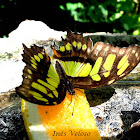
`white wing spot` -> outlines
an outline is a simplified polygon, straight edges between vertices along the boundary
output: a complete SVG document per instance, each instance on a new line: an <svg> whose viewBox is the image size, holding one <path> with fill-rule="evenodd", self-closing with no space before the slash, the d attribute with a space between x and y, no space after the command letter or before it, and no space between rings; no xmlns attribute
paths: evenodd
<svg viewBox="0 0 140 140"><path fill-rule="evenodd" d="M135 56L138 57L138 53L136 53Z"/></svg>
<svg viewBox="0 0 140 140"><path fill-rule="evenodd" d="M111 79L108 83L108 84L112 84L115 80L114 78L112 81Z"/></svg>
<svg viewBox="0 0 140 140"><path fill-rule="evenodd" d="M133 50L132 53L135 53L135 50Z"/></svg>
<svg viewBox="0 0 140 140"><path fill-rule="evenodd" d="M97 49L99 52L102 48L102 46L100 45L99 46L98 44Z"/></svg>

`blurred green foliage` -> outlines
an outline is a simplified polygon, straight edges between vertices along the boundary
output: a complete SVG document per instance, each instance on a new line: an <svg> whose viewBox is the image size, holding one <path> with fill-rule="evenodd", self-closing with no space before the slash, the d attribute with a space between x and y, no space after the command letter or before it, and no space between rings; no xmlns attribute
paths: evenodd
<svg viewBox="0 0 140 140"><path fill-rule="evenodd" d="M7 31L8 33L12 30L9 29L11 25L11 21L12 23L11 19L15 19L13 17L17 16L13 14L16 7L16 1L18 0L0 0L0 34L4 39L6 36L5 32Z"/></svg>
<svg viewBox="0 0 140 140"><path fill-rule="evenodd" d="M140 0L69 0L53 0L49 2L46 6L44 0L37 2L33 0L0 0L0 37L4 37L8 35L11 31L17 28L17 27L23 20L28 19L38 20L42 21L52 28L56 30L66 30L66 27L70 28L72 31L93 32L110 32L119 33L126 32L129 34L140 35ZM56 23L57 20L57 25Z"/></svg>
<svg viewBox="0 0 140 140"><path fill-rule="evenodd" d="M76 1L76 3L68 2L66 2L66 4L59 5L60 9L64 10L66 12L70 13L71 17L76 21L84 23L90 23L88 22L95 23L106 23L112 25L113 25L113 31L114 33L127 32L128 34L139 35L140 35L140 1L138 0L84 0L80 1Z"/></svg>

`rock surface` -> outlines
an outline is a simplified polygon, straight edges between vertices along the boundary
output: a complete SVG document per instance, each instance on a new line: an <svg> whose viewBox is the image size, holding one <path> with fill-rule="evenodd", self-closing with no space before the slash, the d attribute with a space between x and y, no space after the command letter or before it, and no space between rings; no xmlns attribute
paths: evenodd
<svg viewBox="0 0 140 140"><path fill-rule="evenodd" d="M101 136L105 138L103 139L106 139L110 137L113 139L118 139L122 138L129 129L130 129L131 125L140 119L140 87L138 86L120 86L122 85L117 86L113 85L115 89L115 92L111 98L106 102L100 105L93 107L91 107L92 112L96 120L97 127L99 128Z"/></svg>
<svg viewBox="0 0 140 140"><path fill-rule="evenodd" d="M25 129L20 108L20 103L16 104L12 106L8 107L1 111L0 112L0 140L28 140L28 136Z"/></svg>

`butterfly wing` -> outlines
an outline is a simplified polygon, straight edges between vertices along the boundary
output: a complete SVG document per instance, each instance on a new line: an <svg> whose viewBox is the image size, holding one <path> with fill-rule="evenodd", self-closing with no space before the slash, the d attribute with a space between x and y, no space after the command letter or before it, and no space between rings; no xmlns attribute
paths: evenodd
<svg viewBox="0 0 140 140"><path fill-rule="evenodd" d="M16 92L23 98L28 101L36 104L47 105L54 105L58 104L62 102L64 98L66 93L64 88L61 83L58 75L52 65L50 57L46 54L45 50L43 47L39 47L35 46L35 45L30 48L28 48L24 45L23 44L24 49L23 60L26 64L26 65L23 71L23 80L22 85L16 88Z"/></svg>
<svg viewBox="0 0 140 140"><path fill-rule="evenodd" d="M93 43L89 37L87 41L84 39L82 34L77 34L70 32L67 33L67 38L63 41L63 45L61 45L59 50L57 50L53 49L54 53L53 57L59 61L68 76L74 87L84 88L88 88L89 89L111 84L118 80L119 80L125 76L134 69L134 68L140 61L140 47L137 45L130 45L129 47L125 48L115 47L109 44L104 43L102 42L98 42L93 45Z"/></svg>

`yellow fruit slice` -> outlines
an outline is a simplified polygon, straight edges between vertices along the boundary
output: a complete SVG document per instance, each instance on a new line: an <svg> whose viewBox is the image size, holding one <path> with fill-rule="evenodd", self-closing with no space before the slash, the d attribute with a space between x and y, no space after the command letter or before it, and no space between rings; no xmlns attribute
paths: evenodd
<svg viewBox="0 0 140 140"><path fill-rule="evenodd" d="M75 95L72 96L67 93L65 98L63 102L58 105L48 106L36 105L28 102L22 99L22 105L21 107L24 121L27 132L29 136L30 140L101 140L101 138L97 128L96 125L95 121L92 114L90 110L90 107L85 96L84 91L85 90L77 89L79 90L75 90Z"/></svg>

